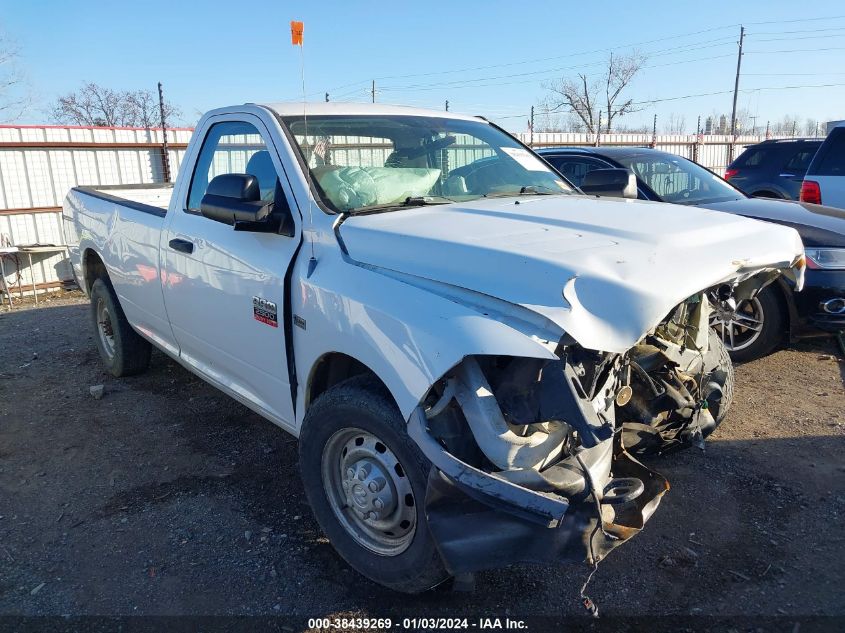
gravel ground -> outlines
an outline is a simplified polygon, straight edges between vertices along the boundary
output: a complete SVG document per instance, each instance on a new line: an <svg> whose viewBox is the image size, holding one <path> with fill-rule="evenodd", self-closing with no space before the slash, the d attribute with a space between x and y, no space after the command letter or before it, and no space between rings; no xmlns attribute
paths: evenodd
<svg viewBox="0 0 845 633"><path fill-rule="evenodd" d="M415 598L390 593L357 575L335 554L313 521L298 476L296 442L276 427L220 393L157 352L146 375L117 380L104 373L95 348L85 300L76 293L0 315L0 614L56 615L209 614L326 616L337 614L384 615L387 611L408 615L582 615L577 593L588 572L585 566L520 566L479 574L474 593L459 593L446 586ZM845 504L845 364L833 342L821 338L738 368L738 393L732 410L703 453L694 449L648 462L670 478L672 488L644 532L603 561L588 591L606 615L845 615L845 552L842 527ZM103 399L91 398L89 386L104 384Z"/></svg>

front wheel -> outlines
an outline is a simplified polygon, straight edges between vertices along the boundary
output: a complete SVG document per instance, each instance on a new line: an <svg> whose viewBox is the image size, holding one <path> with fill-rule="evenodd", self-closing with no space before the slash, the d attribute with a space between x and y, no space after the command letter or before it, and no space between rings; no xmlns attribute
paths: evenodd
<svg viewBox="0 0 845 633"><path fill-rule="evenodd" d="M304 422L299 445L301 474L306 494L317 521L338 553L359 573L384 586L407 593L417 593L434 587L448 578L427 525L424 507L427 480L431 465L408 436L401 416L389 393L370 377L355 377L337 385L320 396L309 409Z"/></svg>
<svg viewBox="0 0 845 633"><path fill-rule="evenodd" d="M774 285L769 285L759 293L753 299L742 301L733 308L717 300L713 301L714 308L710 322L711 326L720 337L732 359L737 362L747 362L769 354L776 348L783 338L785 330L785 317L783 308Z"/></svg>

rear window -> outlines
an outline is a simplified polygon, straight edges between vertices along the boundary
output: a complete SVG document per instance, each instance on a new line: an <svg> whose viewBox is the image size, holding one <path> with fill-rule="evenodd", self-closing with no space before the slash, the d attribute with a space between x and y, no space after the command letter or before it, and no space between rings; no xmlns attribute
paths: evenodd
<svg viewBox="0 0 845 633"><path fill-rule="evenodd" d="M840 176L845 175L845 127L840 127L834 129L822 145L819 151L817 158L813 163L813 174L823 176Z"/></svg>
<svg viewBox="0 0 845 633"><path fill-rule="evenodd" d="M785 165L785 169L791 170L797 172L806 172L807 169L819 146L814 146L810 147L806 147L797 152L789 159Z"/></svg>
<svg viewBox="0 0 845 633"><path fill-rule="evenodd" d="M733 167L753 168L761 166L770 153L767 150L763 148L752 147L745 150L737 159L733 165Z"/></svg>

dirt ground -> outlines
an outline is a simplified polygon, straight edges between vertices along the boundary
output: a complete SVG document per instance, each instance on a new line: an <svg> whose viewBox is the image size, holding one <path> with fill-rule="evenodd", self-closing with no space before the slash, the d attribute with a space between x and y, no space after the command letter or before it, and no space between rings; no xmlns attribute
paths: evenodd
<svg viewBox="0 0 845 633"><path fill-rule="evenodd" d="M414 598L391 593L358 576L335 554L312 520L298 475L295 441L276 427L220 393L157 352L146 375L116 380L103 371L92 337L87 303L76 293L0 315L0 614L209 614L326 616L340 613L379 616L390 611L419 616L483 613L488 615L583 614L577 593L588 572L585 566L521 566L479 574L474 593L454 592L447 586ZM671 479L672 488L645 530L602 563L588 591L605 615L845 615L845 533L842 529L845 506L845 364L835 344L825 339L807 342L738 368L738 391L732 411L702 452L691 450L648 462ZM101 401L90 396L89 386L105 385Z"/></svg>

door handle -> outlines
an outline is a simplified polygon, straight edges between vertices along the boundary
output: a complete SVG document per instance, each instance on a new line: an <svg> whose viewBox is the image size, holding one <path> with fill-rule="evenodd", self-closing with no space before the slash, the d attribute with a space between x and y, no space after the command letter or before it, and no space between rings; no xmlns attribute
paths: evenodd
<svg viewBox="0 0 845 633"><path fill-rule="evenodd" d="M194 247L193 243L187 240L181 239L173 239L169 241L169 246L173 249L185 253L189 254L193 252Z"/></svg>

